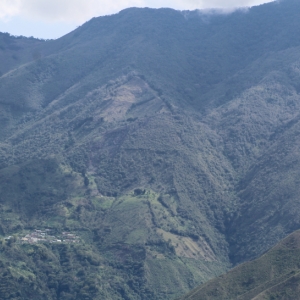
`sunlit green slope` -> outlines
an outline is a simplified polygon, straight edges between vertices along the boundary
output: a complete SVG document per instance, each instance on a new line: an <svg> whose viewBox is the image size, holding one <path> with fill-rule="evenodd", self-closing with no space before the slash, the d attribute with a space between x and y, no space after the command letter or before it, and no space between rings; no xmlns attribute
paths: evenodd
<svg viewBox="0 0 300 300"><path fill-rule="evenodd" d="M296 231L278 244L269 251L259 258L253 261L245 263L235 268L226 274L210 281L189 293L188 295L182 298L188 300L223 299L221 300L231 299L248 300L253 299L257 300L286 299L299 299L300 273L299 267L300 265L300 232Z"/></svg>

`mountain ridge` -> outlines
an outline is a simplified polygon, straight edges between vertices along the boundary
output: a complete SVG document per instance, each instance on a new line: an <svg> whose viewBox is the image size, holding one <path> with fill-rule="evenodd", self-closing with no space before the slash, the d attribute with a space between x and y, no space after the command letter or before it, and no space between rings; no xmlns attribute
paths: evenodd
<svg viewBox="0 0 300 300"><path fill-rule="evenodd" d="M297 291L299 284L299 230L287 237L259 258L252 261L241 264L226 274L212 280L197 288L181 299L238 299L242 300L253 299L300 299Z"/></svg>
<svg viewBox="0 0 300 300"><path fill-rule="evenodd" d="M66 246L48 245L20 245L3 239L3 266L8 273L13 270L9 279L12 286L25 274L25 285L36 284L36 300L43 296L52 299L73 299L77 297L117 299L171 299L249 259L256 258L288 234L299 228L298 203L298 178L299 76L299 2L287 0L251 8L246 12L237 11L229 15L212 15L209 20L193 11L187 19L184 13L169 9L129 9L112 16L96 18L58 40L46 41L30 40L27 51L20 49L10 69L0 77L0 120L2 128L0 135L1 214L0 231L3 237L15 235L16 241L28 231L38 227L77 233L85 245ZM62 287L57 279L50 283L45 279L45 269L53 277L69 272L67 283ZM26 261L26 272L22 269L21 260L11 261L9 250ZM87 286L82 286L73 278L80 278ZM89 269L96 281L90 282ZM44 263L40 252L47 253ZM8 54L0 47L0 55ZM47 269L52 260L54 268ZM37 274L36 281L29 273Z"/></svg>

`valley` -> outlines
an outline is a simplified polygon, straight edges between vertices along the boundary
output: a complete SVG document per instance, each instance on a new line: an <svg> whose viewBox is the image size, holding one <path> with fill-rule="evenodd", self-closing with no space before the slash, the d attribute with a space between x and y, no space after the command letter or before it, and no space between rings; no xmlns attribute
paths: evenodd
<svg viewBox="0 0 300 300"><path fill-rule="evenodd" d="M143 300L176 299L237 266L260 256L300 227L299 200L299 179L300 39L300 4L294 0L282 0L226 14L208 14L203 11L178 11L170 9L129 8L114 15L95 18L59 39L46 41L0 34L0 122L0 293L3 299L117 299ZM37 229L45 233L50 229L53 243L43 241L27 242L24 238L42 238L35 235ZM77 242L71 243L62 233L71 234Z"/></svg>

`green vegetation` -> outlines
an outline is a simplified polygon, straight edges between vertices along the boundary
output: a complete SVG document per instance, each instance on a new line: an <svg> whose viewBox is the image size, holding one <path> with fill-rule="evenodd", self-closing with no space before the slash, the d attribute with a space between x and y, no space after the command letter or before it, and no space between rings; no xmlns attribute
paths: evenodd
<svg viewBox="0 0 300 300"><path fill-rule="evenodd" d="M299 228L299 140L300 79L299 2L294 0L286 0L228 14L213 14L201 12L181 12L168 9L127 9L115 15L93 19L59 40L43 41L0 34L0 119L0 232L3 250L0 255L8 282L0 287L0 294L6 298L25 299L32 291L31 299L132 299L136 300L173 299L184 294L199 284L228 271L233 266L259 256L287 235ZM58 233L69 231L80 237L80 244L18 244L17 238L39 229L49 228ZM44 261L39 251L46 253Z"/></svg>
<svg viewBox="0 0 300 300"><path fill-rule="evenodd" d="M245 263L235 268L228 273L210 281L197 288L181 299L192 300L206 300L204 299L214 300L221 299L219 300L233 299L246 300L255 299L260 300L283 299L300 299L299 293L300 279L300 231L296 231L278 244L268 252L259 258L253 261Z"/></svg>
<svg viewBox="0 0 300 300"><path fill-rule="evenodd" d="M183 226L182 217L174 215L177 205L175 200L168 195L160 195L151 190L138 188L128 192L120 197L103 196L98 191L94 176L75 172L70 168L54 159L44 159L17 166L9 167L1 170L1 180L5 183L0 191L2 199L0 228L3 238L1 242L2 248L0 258L3 263L5 278L3 291L4 299L11 297L18 299L38 299L42 297L48 299L122 299L126 298L161 299L172 297L190 289L198 282L202 282L223 272L225 268L223 264L217 261L209 246L203 246L203 241L190 239L188 225ZM80 238L80 242L75 244L57 243L21 243L19 238L31 233L36 229L47 229L52 231L51 235L60 236L62 231L69 231ZM85 185L85 179L88 175L89 185ZM161 201L170 202L168 206Z"/></svg>

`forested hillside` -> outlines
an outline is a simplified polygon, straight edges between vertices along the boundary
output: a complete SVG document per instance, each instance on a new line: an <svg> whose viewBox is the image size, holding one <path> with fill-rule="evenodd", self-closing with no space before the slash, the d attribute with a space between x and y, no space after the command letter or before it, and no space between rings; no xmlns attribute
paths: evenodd
<svg viewBox="0 0 300 300"><path fill-rule="evenodd" d="M224 14L195 11L177 11L170 9L126 9L115 15L95 18L60 39L47 41L0 35L0 120L0 191L1 277L0 294L5 299L162 299L173 299L242 262L258 257L290 233L300 228L299 201L299 179L300 38L300 2L292 0L286 0ZM74 243L57 238L54 244L37 234L37 240L27 241L36 230L46 233L49 229L55 237L73 234L80 237L80 242Z"/></svg>
<svg viewBox="0 0 300 300"><path fill-rule="evenodd" d="M240 265L224 275L210 281L195 289L182 299L189 300L223 300L230 299L249 300L253 299L258 300L293 299L295 300L300 299L299 292L300 279L299 268L299 263L300 255L299 248L300 244L299 242L300 232L297 231L290 235L258 259Z"/></svg>

